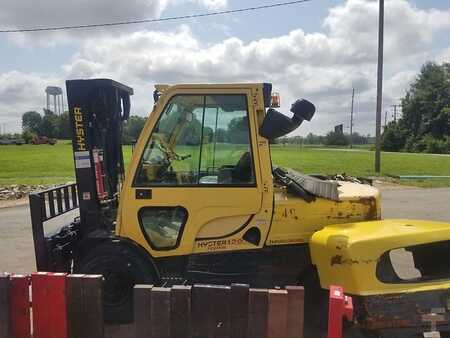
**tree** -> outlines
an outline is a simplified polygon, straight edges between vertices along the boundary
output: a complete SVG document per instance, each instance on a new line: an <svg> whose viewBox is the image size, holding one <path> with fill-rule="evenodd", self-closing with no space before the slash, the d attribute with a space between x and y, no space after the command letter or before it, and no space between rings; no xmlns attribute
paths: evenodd
<svg viewBox="0 0 450 338"><path fill-rule="evenodd" d="M402 100L403 111L403 115L399 122L400 127L416 140L423 141L425 137L428 137L428 141L431 145L430 137L440 140L444 140L446 136L450 136L450 63L445 63L441 65L434 63L426 63L422 68L420 73L416 79L412 84L406 95Z"/></svg>
<svg viewBox="0 0 450 338"><path fill-rule="evenodd" d="M41 115L38 112L34 111L28 111L22 115L22 127L23 131L28 131L35 134L39 134L41 129L42 119Z"/></svg>
<svg viewBox="0 0 450 338"><path fill-rule="evenodd" d="M31 142L36 135L35 133L34 133L30 130L24 130L21 136L22 138L27 144Z"/></svg>
<svg viewBox="0 0 450 338"><path fill-rule="evenodd" d="M147 119L139 116L130 116L128 120L125 122L123 130L123 142L126 144L130 144L138 139L141 132L145 124L146 120Z"/></svg>
<svg viewBox="0 0 450 338"><path fill-rule="evenodd" d="M402 128L396 122L392 121L386 127L382 135L382 150L386 151L397 152L403 150L406 142L406 134Z"/></svg>
<svg viewBox="0 0 450 338"><path fill-rule="evenodd" d="M58 137L59 132L58 131L58 123L59 117L52 112L52 111L45 109L44 110L44 116L42 119L42 121L39 135L53 138Z"/></svg>
<svg viewBox="0 0 450 338"><path fill-rule="evenodd" d="M57 117L57 122L58 138L63 139L71 139L72 137L71 133L71 129L69 113L70 112L66 111Z"/></svg>
<svg viewBox="0 0 450 338"><path fill-rule="evenodd" d="M410 87L402 101L403 114L397 123L391 122L385 129L382 138L382 149L392 151L425 152L433 152L441 153L450 151L447 147L450 134L450 63L445 63L441 65L434 63L426 63L422 68L420 73Z"/></svg>
<svg viewBox="0 0 450 338"><path fill-rule="evenodd" d="M229 139L230 143L239 144L245 144L249 142L249 138L248 123L247 117L238 117L231 119L231 120L228 124L228 131Z"/></svg>
<svg viewBox="0 0 450 338"><path fill-rule="evenodd" d="M342 133L331 131L326 135L325 140L325 144L327 145L340 146L345 146L349 144L349 140L347 136Z"/></svg>

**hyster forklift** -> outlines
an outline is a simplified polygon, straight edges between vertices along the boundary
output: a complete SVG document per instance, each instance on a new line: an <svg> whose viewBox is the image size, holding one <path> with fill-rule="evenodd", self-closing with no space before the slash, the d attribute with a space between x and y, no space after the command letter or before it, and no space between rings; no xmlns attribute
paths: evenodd
<svg viewBox="0 0 450 338"><path fill-rule="evenodd" d="M316 111L314 105L304 99L292 103L290 118L276 110L279 99L269 83L157 85L154 94L154 107L135 146L125 174L122 146L122 129L129 115L132 88L108 79L70 80L66 82L71 124L76 183L30 195L37 270L103 274L105 279L104 302L105 318L112 322L132 321L132 288L134 284L165 285L203 283L246 283L254 287L269 287L299 284L306 286L306 329L310 337L319 338L326 334L327 290L330 285L341 285L354 299L356 316L355 321L346 325L346 337L418 337L436 323L441 332L449 331L450 281L450 223L408 220L381 220L379 191L366 181L350 177L309 176L290 169L273 167L271 160L270 141L294 131L304 120L310 121ZM50 233L45 232L43 223L73 209L79 209L79 217Z"/></svg>

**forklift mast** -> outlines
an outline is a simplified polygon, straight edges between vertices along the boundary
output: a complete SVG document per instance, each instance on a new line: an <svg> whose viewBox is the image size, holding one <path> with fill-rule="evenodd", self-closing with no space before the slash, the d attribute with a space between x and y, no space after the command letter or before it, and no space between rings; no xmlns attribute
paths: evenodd
<svg viewBox="0 0 450 338"><path fill-rule="evenodd" d="M118 194L124 178L124 165L122 149L122 122L128 119L130 111L130 95L133 95L133 89L110 79L92 79L88 80L66 80L67 95L72 132L72 140L75 168L75 172L80 214L81 232L88 232L98 228L104 228L110 226L114 220L118 202Z"/></svg>

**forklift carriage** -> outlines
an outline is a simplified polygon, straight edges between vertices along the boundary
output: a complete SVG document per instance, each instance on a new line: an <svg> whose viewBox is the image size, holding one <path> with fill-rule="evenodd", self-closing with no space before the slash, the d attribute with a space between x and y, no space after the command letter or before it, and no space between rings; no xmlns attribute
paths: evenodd
<svg viewBox="0 0 450 338"><path fill-rule="evenodd" d="M133 95L133 89L115 81L107 79L96 79L92 80L70 80L66 81L71 125L76 183L69 184L40 192L30 194L30 206L37 271L70 271L72 254L75 242L95 229L98 235L109 236L112 232L117 211L118 195L124 176L124 167L122 149L122 122L128 119L130 112L130 95ZM43 223L78 208L79 216L70 224L62 227L54 232L46 234Z"/></svg>

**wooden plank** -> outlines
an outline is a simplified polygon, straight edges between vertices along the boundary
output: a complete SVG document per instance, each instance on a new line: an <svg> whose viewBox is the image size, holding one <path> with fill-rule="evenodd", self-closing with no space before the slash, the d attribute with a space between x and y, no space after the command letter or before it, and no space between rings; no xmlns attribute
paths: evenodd
<svg viewBox="0 0 450 338"><path fill-rule="evenodd" d="M33 320L33 338L67 338L68 333L67 326L66 282L66 274L62 273L51 273L39 272L32 274L32 298Z"/></svg>
<svg viewBox="0 0 450 338"><path fill-rule="evenodd" d="M104 338L103 309L103 277L100 275L85 275L83 278L83 289L84 323L83 325L85 337L94 338Z"/></svg>
<svg viewBox="0 0 450 338"><path fill-rule="evenodd" d="M63 273L52 273L48 281L49 291L48 293L49 297L48 304L50 305L48 310L50 322L50 330L51 338L68 338L67 306L67 297L66 299L67 291L67 274Z"/></svg>
<svg viewBox="0 0 450 338"><path fill-rule="evenodd" d="M247 338L248 316L249 285L245 284L231 284L231 310L230 337L235 338Z"/></svg>
<svg viewBox="0 0 450 338"><path fill-rule="evenodd" d="M268 289L252 289L252 287L249 291L249 303L248 334L248 338L267 338L267 324L268 302Z"/></svg>
<svg viewBox="0 0 450 338"><path fill-rule="evenodd" d="M29 284L28 277L21 275L13 275L10 281L11 291L10 307L11 319L11 334L12 338L31 338L30 304Z"/></svg>
<svg viewBox="0 0 450 338"><path fill-rule="evenodd" d="M47 277L48 273L43 272L33 273L31 278L32 282L32 299L33 321L33 338L45 338L50 335L50 328L49 307L48 303L50 298L49 297L49 290Z"/></svg>
<svg viewBox="0 0 450 338"><path fill-rule="evenodd" d="M110 338L135 338L135 337L139 338L142 336L137 336L135 335L134 326L133 324L126 324L114 325L108 324L104 326L105 336L105 337Z"/></svg>
<svg viewBox="0 0 450 338"><path fill-rule="evenodd" d="M170 324L171 302L171 296L169 288L153 287L151 291L151 324L152 338L170 338Z"/></svg>
<svg viewBox="0 0 450 338"><path fill-rule="evenodd" d="M152 338L151 329L151 293L152 285L135 285L134 290L134 329L136 338Z"/></svg>
<svg viewBox="0 0 450 338"><path fill-rule="evenodd" d="M268 307L267 330L267 338L287 338L287 328L288 306L288 294L286 290L269 290L268 301Z"/></svg>
<svg viewBox="0 0 450 338"><path fill-rule="evenodd" d="M191 323L191 286L173 286L171 292L171 338L192 338Z"/></svg>
<svg viewBox="0 0 450 338"><path fill-rule="evenodd" d="M286 289L288 293L288 321L287 328L288 332L287 334L287 338L303 338L304 330L303 332L304 322L304 288L301 286L287 286Z"/></svg>
<svg viewBox="0 0 450 338"><path fill-rule="evenodd" d="M223 286L203 285L194 285L192 299L193 329L193 338L229 338L230 318L230 287Z"/></svg>
<svg viewBox="0 0 450 338"><path fill-rule="evenodd" d="M0 338L11 338L10 333L11 328L10 327L10 275L1 273L0 276Z"/></svg>
<svg viewBox="0 0 450 338"><path fill-rule="evenodd" d="M69 338L84 338L84 324L83 320L84 316L83 301L83 281L84 275L76 274L67 276L67 302L68 324Z"/></svg>

